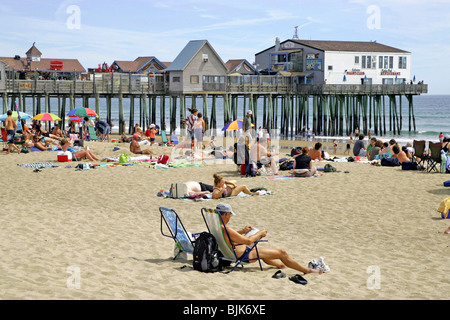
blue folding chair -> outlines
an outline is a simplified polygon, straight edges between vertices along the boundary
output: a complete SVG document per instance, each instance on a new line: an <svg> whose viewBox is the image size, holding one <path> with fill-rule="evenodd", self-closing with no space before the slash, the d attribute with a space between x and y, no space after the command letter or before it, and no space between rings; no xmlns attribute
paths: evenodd
<svg viewBox="0 0 450 320"><path fill-rule="evenodd" d="M161 234L174 240L179 250L173 259L174 260L183 252L193 254L194 246L194 242L196 238L201 234L199 233L195 233L190 235L186 230L179 217L175 210L169 208L161 207L160 206L159 210L161 214ZM164 233L163 228L163 220L167 228L170 234Z"/></svg>
<svg viewBox="0 0 450 320"><path fill-rule="evenodd" d="M252 244L248 246L246 252L240 258L235 254L235 248L243 244L234 244L231 239L228 232L226 227L222 228L222 224L224 227L225 225L221 216L216 210L203 208L201 211L204 220L209 232L214 236L218 244L219 250L221 254L219 258L236 264L234 266L229 272L233 272L237 266L242 265L245 262L258 261L259 263L260 270L263 271L262 265L257 246L258 242L265 242L268 240L257 240ZM256 250L257 258L250 259L249 257L250 251ZM229 241L227 243L225 236Z"/></svg>

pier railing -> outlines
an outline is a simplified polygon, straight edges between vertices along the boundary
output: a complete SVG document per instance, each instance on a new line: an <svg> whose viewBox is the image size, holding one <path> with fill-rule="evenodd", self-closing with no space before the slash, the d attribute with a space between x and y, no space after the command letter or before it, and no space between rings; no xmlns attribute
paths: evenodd
<svg viewBox="0 0 450 320"><path fill-rule="evenodd" d="M301 95L420 95L428 92L428 84L400 84L378 85L362 84L364 85L330 84L313 85L309 84L298 84L296 77L270 76L260 75L258 76L204 76L203 81L203 91L208 93L245 94L277 94L282 95L286 94ZM49 94L53 95L66 94L86 95L141 94L169 94L168 85L164 75L136 75L115 73L91 75L91 80L27 80L7 79L6 84L6 92L12 94Z"/></svg>
<svg viewBox="0 0 450 320"><path fill-rule="evenodd" d="M167 86L162 75L155 75L151 76L145 75L133 75L108 73L110 74L99 74L93 75L92 80L26 80L8 79L6 83L6 90L8 93L21 94L104 94L137 94L166 93Z"/></svg>

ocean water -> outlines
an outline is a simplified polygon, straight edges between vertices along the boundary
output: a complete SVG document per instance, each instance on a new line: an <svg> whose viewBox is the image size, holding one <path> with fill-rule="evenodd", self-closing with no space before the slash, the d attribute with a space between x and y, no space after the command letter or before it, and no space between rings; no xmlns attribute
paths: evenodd
<svg viewBox="0 0 450 320"><path fill-rule="evenodd" d="M380 137L386 140L393 138L400 142L410 141L415 140L438 141L439 133L450 134L450 95L432 95L428 94L413 97L416 131L409 132L408 107L408 101L403 96L402 101L402 113L403 117L402 130L399 135L388 132ZM139 99L135 99L134 123L129 124L130 114L130 99L124 98L124 116L127 127L136 123L142 124L140 120L140 114ZM223 100L220 98L217 99L217 136L223 135L221 129L224 125ZM118 99L112 99L112 110L111 115L113 123L113 132L118 132L119 114L119 106ZM237 118L243 119L245 112L248 107L248 99L245 103L241 97L238 101ZM263 112L263 103L262 98L258 101L258 108L256 128L262 126ZM166 97L165 108L165 120L167 131L169 131L170 118L170 100ZM55 98L50 98L50 112L58 115L58 100ZM105 99L100 99L100 118L105 119L107 112ZM327 140L347 140L348 136L325 137L317 134L316 138ZM33 115L33 101L27 98L25 109L26 113ZM161 124L160 113L160 100L158 96L156 108L156 124ZM386 100L386 126L389 130L389 105ZM203 109L203 100L198 98L197 99L196 105L201 113ZM208 97L208 115L211 116L211 111L212 99ZM180 123L180 107L178 100L177 105L177 123ZM89 107L95 110L95 99L89 99ZM83 106L83 99L76 99L75 106L79 107ZM186 108L191 107L192 103L192 99L186 98ZM279 130L270 133L272 137L279 137ZM310 110L309 126L312 127L312 111ZM41 112L46 107L43 100L41 102ZM301 139L300 135L292 138L288 137L285 139ZM279 107L278 124L278 128L281 119ZM179 135L180 129L176 128L175 132ZM312 102L310 102L310 108L312 108ZM70 107L66 103L66 108ZM186 115L190 113L186 110Z"/></svg>

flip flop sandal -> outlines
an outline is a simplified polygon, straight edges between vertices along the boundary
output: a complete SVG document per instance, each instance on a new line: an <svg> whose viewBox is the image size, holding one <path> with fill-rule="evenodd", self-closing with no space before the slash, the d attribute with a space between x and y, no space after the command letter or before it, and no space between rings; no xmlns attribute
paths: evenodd
<svg viewBox="0 0 450 320"><path fill-rule="evenodd" d="M276 279L285 278L286 276L286 274L280 270L279 270L271 277Z"/></svg>
<svg viewBox="0 0 450 320"><path fill-rule="evenodd" d="M307 284L307 280L302 277L301 275L297 274L298 275L290 276L289 279L290 280L296 283L300 284L305 285Z"/></svg>

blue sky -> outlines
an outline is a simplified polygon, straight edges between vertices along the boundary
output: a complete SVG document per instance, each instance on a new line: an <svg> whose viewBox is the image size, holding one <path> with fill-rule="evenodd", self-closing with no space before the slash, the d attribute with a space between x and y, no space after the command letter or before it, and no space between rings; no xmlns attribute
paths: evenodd
<svg viewBox="0 0 450 320"><path fill-rule="evenodd" d="M412 52L412 71L417 80L423 80L429 84L429 94L450 94L447 77L450 73L448 58L450 51L450 0L384 0L374 1L358 0L317 1L289 0L278 1L230 0L146 0L108 1L78 0L56 1L2 0L0 4L0 56L24 55L34 42L46 58L78 58L85 68L97 67L98 63L110 63L116 60L133 60L139 56L155 56L162 61L173 61L189 40L208 39L223 60L244 58L253 63L254 54L273 45L277 36L283 41L293 37L295 26L299 26L298 33L300 39L370 41L375 41Z"/></svg>

